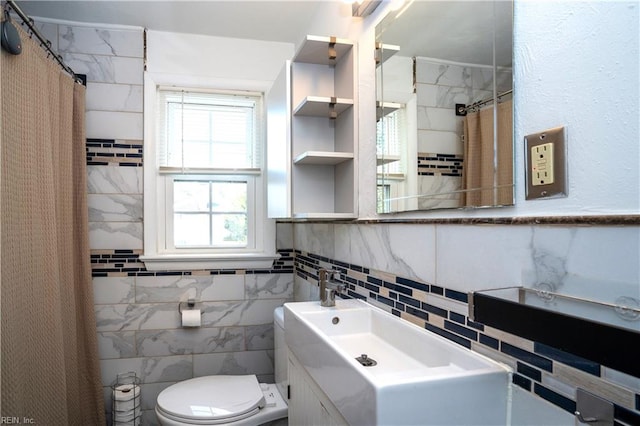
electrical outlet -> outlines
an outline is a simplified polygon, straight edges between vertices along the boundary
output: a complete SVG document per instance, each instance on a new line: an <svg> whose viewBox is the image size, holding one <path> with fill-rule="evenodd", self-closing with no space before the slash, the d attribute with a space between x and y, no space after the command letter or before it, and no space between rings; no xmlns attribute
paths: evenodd
<svg viewBox="0 0 640 426"><path fill-rule="evenodd" d="M564 127L558 127L525 136L526 147L525 151L526 159L526 200L562 196L566 196L566 167L565 134Z"/></svg>
<svg viewBox="0 0 640 426"><path fill-rule="evenodd" d="M532 168L531 173L533 186L546 185L554 184L554 170L553 163L554 157L553 153L554 147L554 143L547 143L545 144L537 145L531 148L531 158Z"/></svg>

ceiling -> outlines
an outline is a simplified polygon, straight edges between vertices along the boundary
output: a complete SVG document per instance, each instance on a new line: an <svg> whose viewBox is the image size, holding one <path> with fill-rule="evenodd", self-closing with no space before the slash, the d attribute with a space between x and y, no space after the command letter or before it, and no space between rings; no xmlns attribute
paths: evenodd
<svg viewBox="0 0 640 426"><path fill-rule="evenodd" d="M133 1L120 0L15 0L29 16L79 22L137 26L153 30L292 43L297 44L308 31L323 2L340 0L142 0ZM460 62L492 64L494 23L497 37L496 43L497 63L504 66L511 65L512 1L444 0L425 1L417 0L410 6L410 13L403 13L396 20L389 16L378 26L378 33L384 28L382 42L401 46L403 56L420 56L444 59Z"/></svg>
<svg viewBox="0 0 640 426"><path fill-rule="evenodd" d="M140 1L128 1L116 0L112 1L94 0L54 1L17 0L16 2L23 11L32 17L37 17L79 22L126 25L142 27L153 30L272 41L296 43L305 34L322 0L271 1L263 0L246 1L242 0L229 1L213 0L189 1L185 0L169 1L144 0Z"/></svg>

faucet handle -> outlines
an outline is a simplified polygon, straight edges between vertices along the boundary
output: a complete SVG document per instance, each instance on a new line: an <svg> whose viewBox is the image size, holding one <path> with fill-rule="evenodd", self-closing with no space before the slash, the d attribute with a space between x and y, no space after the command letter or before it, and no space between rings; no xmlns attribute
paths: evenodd
<svg viewBox="0 0 640 426"><path fill-rule="evenodd" d="M340 293L344 291L346 287L342 284L335 281L335 274L340 274L340 271L336 270L328 270L325 268L320 268L318 271L318 275L320 298L321 306L328 307L335 306L335 299L336 293Z"/></svg>
<svg viewBox="0 0 640 426"><path fill-rule="evenodd" d="M328 275L328 279L330 280L340 279L340 271L335 269L333 269L327 271Z"/></svg>
<svg viewBox="0 0 640 426"><path fill-rule="evenodd" d="M340 271L335 269L318 268L318 276L320 280L324 280L331 281L331 280L336 278L336 273L339 280L340 276Z"/></svg>

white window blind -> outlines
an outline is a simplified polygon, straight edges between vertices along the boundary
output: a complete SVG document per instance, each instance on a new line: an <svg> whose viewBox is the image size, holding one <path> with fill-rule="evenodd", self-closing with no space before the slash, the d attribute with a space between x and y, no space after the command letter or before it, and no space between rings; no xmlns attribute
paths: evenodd
<svg viewBox="0 0 640 426"><path fill-rule="evenodd" d="M158 137L158 164L160 172L183 173L235 169L248 170L261 168L261 120L255 117L262 117L260 96L218 93L195 92L184 90L168 90L160 89L158 99L159 116L157 133Z"/></svg>
<svg viewBox="0 0 640 426"><path fill-rule="evenodd" d="M397 157L401 158L406 148L406 143L407 137L405 129L407 128L406 119L406 108L401 108L382 117L377 123L376 141L378 155ZM404 173L405 168L402 161L396 161L384 165L384 169L385 173Z"/></svg>

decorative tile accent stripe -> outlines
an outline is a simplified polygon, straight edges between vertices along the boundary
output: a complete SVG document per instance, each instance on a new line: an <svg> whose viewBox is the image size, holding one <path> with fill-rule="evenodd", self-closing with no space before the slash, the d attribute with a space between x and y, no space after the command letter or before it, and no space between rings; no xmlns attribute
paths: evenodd
<svg viewBox="0 0 640 426"><path fill-rule="evenodd" d="M135 141L108 139L86 139L86 145L87 165L111 165L122 166L139 167L143 166L143 148L142 141Z"/></svg>
<svg viewBox="0 0 640 426"><path fill-rule="evenodd" d="M522 374L538 382L542 382L542 375L541 371L535 368L529 366L518 361L517 364L517 372Z"/></svg>
<svg viewBox="0 0 640 426"><path fill-rule="evenodd" d="M422 153L418 153L418 176L444 176L461 177L462 175L463 163L463 156L456 154L423 153Z"/></svg>
<svg viewBox="0 0 640 426"><path fill-rule="evenodd" d="M139 260L142 250L91 250L92 277L153 276L209 275L240 274L263 274L286 273L293 273L293 261L294 259L292 250L277 250L281 257L273 262L272 268L266 269L227 269L184 271L147 271L144 263Z"/></svg>
<svg viewBox="0 0 640 426"><path fill-rule="evenodd" d="M640 424L640 395L633 391L603 376L603 370L600 365L557 349L502 332L472 321L460 312L467 312L467 294L454 290L378 271L313 254L294 250L294 273L299 277L317 285L319 268L337 269L341 274L339 281L346 286L346 293L341 297L362 299L389 312L446 338L466 348L485 347L495 352L497 358L511 360L514 367L512 382L522 388L573 414L575 410L574 394L566 395L550 388L544 377L553 375L554 381L561 382L568 388L582 388L604 397L607 393L599 392L600 388L616 388L619 395L611 397L614 404L616 424ZM571 378L552 374L560 367L582 372L589 379ZM457 312L451 310L452 303L458 306Z"/></svg>
<svg viewBox="0 0 640 426"><path fill-rule="evenodd" d="M512 345L505 342L501 342L501 351L506 354L512 357L520 360L544 370L551 372L553 371L553 365L552 361L546 358L532 353L524 350Z"/></svg>
<svg viewBox="0 0 640 426"><path fill-rule="evenodd" d="M543 355L547 357L561 362L574 368L579 369L596 376L601 376L601 366L594 362L588 360L554 348L537 342L534 344L535 352Z"/></svg>
<svg viewBox="0 0 640 426"><path fill-rule="evenodd" d="M517 385L530 392L531 392L531 387L532 381L518 374L514 374L512 378L512 382Z"/></svg>
<svg viewBox="0 0 640 426"><path fill-rule="evenodd" d="M562 395L543 386L538 383L534 383L534 392L541 397L555 405L573 414L576 410L576 402Z"/></svg>

